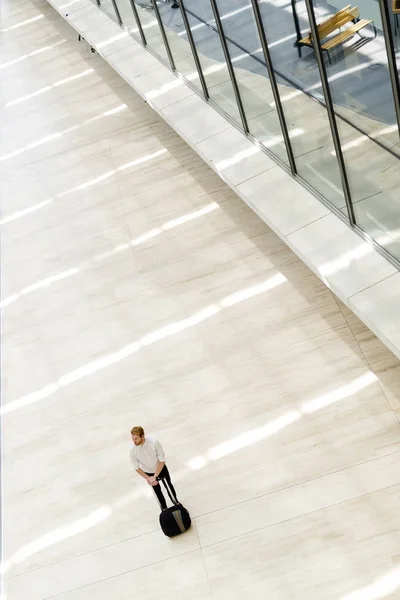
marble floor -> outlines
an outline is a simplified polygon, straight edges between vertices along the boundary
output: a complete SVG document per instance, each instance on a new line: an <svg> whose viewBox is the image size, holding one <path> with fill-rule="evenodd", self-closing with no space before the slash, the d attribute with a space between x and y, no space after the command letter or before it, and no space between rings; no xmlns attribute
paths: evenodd
<svg viewBox="0 0 400 600"><path fill-rule="evenodd" d="M239 600L245 595L254 600L367 600L400 598L400 363L192 151L85 43L79 43L70 27L42 0L7 0L2 4L0 81L1 123L0 173L1 180L3 355L3 573L7 600L129 600L134 596L154 600ZM131 470L129 429L138 423L162 441L178 494L193 516L193 528L184 535L169 541L158 529L158 505L145 483Z"/></svg>

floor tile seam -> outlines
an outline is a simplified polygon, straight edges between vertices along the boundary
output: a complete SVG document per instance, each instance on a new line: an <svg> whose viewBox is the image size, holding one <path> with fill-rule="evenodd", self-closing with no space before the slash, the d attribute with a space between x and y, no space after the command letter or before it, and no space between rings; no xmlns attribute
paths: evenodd
<svg viewBox="0 0 400 600"><path fill-rule="evenodd" d="M100 137L83 144L78 146L72 145L68 149L53 153L48 156L44 157L21 164L7 170L7 173L15 173L19 170L22 170L47 161L63 157L66 154L89 147L97 142L103 141L104 137ZM93 155L89 158L96 160L99 154L102 155L104 151L93 153ZM62 168L60 168L60 173L62 173Z"/></svg>
<svg viewBox="0 0 400 600"><path fill-rule="evenodd" d="M128 240L129 248L129 252L132 257L134 270L137 277L139 272L138 269L137 260L134 251L133 245L129 243L132 238L132 234L130 229L128 220L127 215L126 204L124 200L124 195L122 194L120 182L116 165L116 159L113 155L112 148L109 138L108 139L109 147L112 164L116 173L117 177L116 177L119 194L119 202L121 203L124 216L125 223L124 228L126 228Z"/></svg>
<svg viewBox="0 0 400 600"><path fill-rule="evenodd" d="M350 304L352 303L352 299L356 297L358 295L383 282L399 273L400 271L393 266L394 272L391 273L382 278L381 278L374 282L368 285L364 288L359 290L351 295L347 299ZM387 260L382 257L381 258L383 261L388 262ZM351 309L353 313L357 316L353 309ZM367 324L368 330L369 329L370 329Z"/></svg>
<svg viewBox="0 0 400 600"><path fill-rule="evenodd" d="M54 317L46 318L35 323L25 326L19 327L7 331L2 335L7 336L22 331L28 330L34 327L39 327L50 323L55 319L59 319L68 316L69 312L64 314L60 314ZM96 292L89 294L82 293L75 299L78 300L83 297L87 298L103 291L110 286L117 284L126 279L126 274L110 282L105 282ZM131 299L131 297L123 298L116 297L115 299L97 308L96 310L109 307L112 303L118 305ZM109 263L93 265L93 271L101 269L105 266L109 266L113 265L114 261L110 261ZM125 230L124 233L127 234L128 241L131 239L129 229L126 225L122 225L120 230ZM23 315L36 309L38 307L31 307L18 314L19 318ZM59 291L54 290L54 294L61 293L66 290L63 288L58 290ZM78 268L74 265L69 265L65 270ZM96 256L88 259L88 262L92 262ZM154 286L150 286L149 288L144 288L143 291L146 291ZM46 294L49 290L47 289L41 291ZM80 272L85 274L85 268ZM18 289L23 289L27 286L22 286ZM20 292L14 291L15 295ZM121 197L116 199L120 201ZM12 296L13 292L8 295Z"/></svg>
<svg viewBox="0 0 400 600"><path fill-rule="evenodd" d="M197 153L196 146L224 132L231 128L235 129L227 119L226 122L226 127L225 127L217 132L215 132L200 140L194 141L186 141L186 135L179 133L179 130L175 130L175 128L170 125L169 121L165 121L181 138L185 143L189 145L199 158L203 160L211 170L213 170L209 165L206 159L204 159L201 155ZM201 100L203 105L210 107L210 105L202 99L199 95L195 94ZM214 114L220 115L222 120L223 118L218 111L211 107L214 113ZM162 118L164 118L162 113L164 109L159 113ZM184 98L181 102L185 100Z"/></svg>
<svg viewBox="0 0 400 600"><path fill-rule="evenodd" d="M199 533L196 525L195 529L200 551L201 553L202 561L207 582L209 590L211 600L213 600L213 595L211 583L207 568L206 562L203 550L201 543ZM192 518L194 522L195 522L195 518Z"/></svg>
<svg viewBox="0 0 400 600"><path fill-rule="evenodd" d="M36 323L18 327L14 329L8 330L3 334L3 339L7 339L8 336L17 334L50 324L59 319L67 316L72 313L71 312L47 318ZM112 306L118 306L127 303L132 298L128 297L129 298L114 299L95 309L93 312L100 311L111 307ZM112 283L105 284L103 287L107 287L125 280L125 276ZM147 291L153 288L155 285L151 285L143 289L143 291ZM27 314L32 309L29 309L20 314ZM136 264L135 256L133 256L134 262L134 267ZM136 273L136 276L140 277L141 273ZM88 296L82 293L82 297L86 297ZM149 332L146 332L142 335L145 335ZM173 265L177 263L169 263ZM160 325L160 327L164 327L164 325ZM198 309L201 310L202 306Z"/></svg>
<svg viewBox="0 0 400 600"><path fill-rule="evenodd" d="M288 318L287 320L277 321L276 318L272 319L270 324L263 325L259 330L267 334L272 334L277 332L285 326L290 324L293 325L302 318L307 318L311 313L307 313L296 317ZM338 328L333 329L328 323L327 325L327 330L322 330L318 333L308 333L306 338L299 341L299 340L286 344L286 347L290 347L297 346L308 342L312 342L317 339L330 333L337 333ZM231 324L239 322L243 319L256 316L259 313L268 311L269 307L268 305L264 306L260 306L252 310L241 315L236 315L231 318L221 320L221 324ZM326 303L322 306L330 306L330 304ZM331 314L338 314L336 311ZM322 317L324 321L326 317ZM346 324L342 325L346 328Z"/></svg>
<svg viewBox="0 0 400 600"><path fill-rule="evenodd" d="M60 318L59 314L58 316L48 319L39 322L31 325L19 327L5 332L3 335L5 337L25 331L28 331L34 328L51 323L55 320ZM167 267L175 265L179 262L189 261L199 256L203 256L206 254L213 253L215 250L206 250L205 252L201 252L191 256L182 259L176 262L168 263ZM118 305L129 301L133 296L127 296L126 298L116 299L95 310L100 310L108 307L114 304ZM120 281L122 281L119 279L113 282L106 283L98 290L112 286ZM149 290L155 287L155 283L149 283L147 287L142 288L140 292ZM234 247L235 245L243 243L243 239L223 247L225 248L230 247ZM269 231L247 239L254 240L268 234ZM167 288L172 285L179 284L179 282L166 282L164 287ZM146 277L149 271L142 273L138 273L136 277ZM236 266L229 266L224 272L230 271L236 268ZM278 267L273 266L268 270L273 270ZM243 262L246 258L246 257L237 260ZM156 269L158 268L150 270L153 271L158 270ZM62 316L68 316L67 315L61 315Z"/></svg>
<svg viewBox="0 0 400 600"><path fill-rule="evenodd" d="M295 488L317 482L322 479L336 475L377 461L398 454L400 455L400 450L396 450L393 452L389 452L380 456L364 461L353 463L321 475L314 477L286 486L275 489L268 492L240 502L209 512L194 516L196 522L206 516L220 512L246 504L270 496L295 489ZM396 486L387 486L391 488Z"/></svg>
<svg viewBox="0 0 400 600"><path fill-rule="evenodd" d="M211 250L207 249L202 252L198 252L190 256L187 256L177 261L170 262L166 265L162 266L158 266L152 269L137 273L138 278L147 277L149 273L153 273L159 269L164 270L183 262L190 261L195 259L215 252L215 249ZM52 318L50 321L46 320L26 327L21 327L6 333L12 333L28 329L39 326L43 323L51 322ZM266 226L269 230L246 239L246 241L254 240L274 232ZM218 250L223 248L234 247L239 244L242 244L244 240L239 240L237 241L222 247L218 247ZM157 286L154 282L150 282L146 287L141 288L140 292L149 290ZM167 282L162 286L166 288L182 283L178 281ZM226 263L224 273L237 268L237 264L232 266L227 266ZM234 262L238 263L246 261L247 256L236 258ZM291 264L301 260L288 247L288 250L294 255L295 259ZM102 288L114 285L114 282L104 283ZM124 204L123 197L119 196L118 200ZM283 248L284 241L274 247L278 247L281 244ZM74 268L72 265L68 268ZM242 210L241 206L238 211ZM271 267L271 269L279 267ZM119 278L116 282L120 281ZM285 246L287 248L286 243Z"/></svg>
<svg viewBox="0 0 400 600"><path fill-rule="evenodd" d="M154 273L158 270L172 267L177 265L180 263L193 260L199 257L214 253L219 250L237 246L245 241L251 241L274 232L266 225L268 230L250 237L246 237L246 240L241 240L223 245L211 250L207 248L192 255L188 256L169 262L163 266L158 266L153 269L148 269L144 271L139 271L136 277L147 277L150 273ZM147 291L157 285L153 282L140 291ZM164 287L169 287L172 285L180 284L179 280L174 282L166 283ZM247 257L239 257L236 261L245 261ZM239 206L238 211L229 214L234 214L243 209ZM236 266L228 267L230 271ZM106 286L114 284L111 283L106 284ZM24 327L23 329L28 329L28 327ZM123 200L123 197L118 199Z"/></svg>
<svg viewBox="0 0 400 600"><path fill-rule="evenodd" d="M267 224L263 222L267 230L261 233L257 233L256 235L245 234L246 238L245 240L239 240L236 242L219 245L212 250L204 248L192 255L168 262L168 266L174 266L185 261L194 259L197 257L201 257L207 254L218 252L220 250L232 247L245 241L251 241L256 239L270 232L275 233L271 230ZM147 274L156 270L161 267L156 267L156 268L147 270L142 272L137 273L139 276ZM238 227L237 231L244 233L242 229ZM236 213L243 209L240 207ZM218 235L218 231L215 231L215 235ZM236 214L234 213L230 213L231 215ZM244 261L246 258L244 256ZM259 219L258 215L256 215Z"/></svg>
<svg viewBox="0 0 400 600"><path fill-rule="evenodd" d="M63 318L73 314L72 308L68 313L60 314L56 316L47 318L36 323L25 326L18 327L14 329L8 330L3 334L3 340L7 339L8 336L18 334L22 332L29 331L36 328L49 325L55 321L58 321ZM106 303L102 306L94 310L96 311L109 308L111 306L115 305L117 306L124 302L124 300L119 301L116 299ZM116 280L116 283L126 280L126 275L120 279ZM29 309L19 314L25 314L31 311L33 309ZM82 294L82 298L83 297L87 298L87 294ZM106 285L112 285L111 283Z"/></svg>
<svg viewBox="0 0 400 600"><path fill-rule="evenodd" d="M14 575L6 576L4 579L5 581L33 573L39 570L54 566L62 563L66 561L71 560L82 557L111 548L120 544L134 540L138 540L146 536L156 533L159 529L153 529L144 533L132 536L101 546L96 547L86 551L76 554L72 556L67 556L58 560L52 561L40 566L35 567L25 570Z"/></svg>
<svg viewBox="0 0 400 600"><path fill-rule="evenodd" d="M52 427L68 420L75 418L79 418L97 411L107 406L115 405L114 401L100 405L91 410L82 412L72 416L53 421L45 426ZM230 363L231 364L246 363L262 357L269 352L267 347L263 351L255 353L251 356L244 359L240 357L236 360ZM207 368L197 371L198 374L205 373L212 373L220 369L222 365L218 365L211 369ZM180 376L174 379L167 385L172 385L173 381L185 379L185 376ZM297 342L292 346L296 346L305 342ZM38 432L43 427L43 426L37 428ZM357 340L355 340L356 344L359 346ZM367 366L370 366L368 362L366 360ZM327 334L320 334L318 337ZM201 348L206 348L203 344ZM351 334L354 337L353 331ZM44 385L50 385L49 383ZM36 431L34 429L30 431ZM100 358L100 356L96 358ZM387 398L385 394L385 398Z"/></svg>
<svg viewBox="0 0 400 600"><path fill-rule="evenodd" d="M47 161L60 158L66 154L73 152L77 152L104 140L105 136L101 134L98 134L86 142L76 144L75 142L73 143L67 148L40 158L31 160L7 169L7 172L14 173L20 170L33 167L34 166ZM135 124L129 125L131 126L122 125L111 132L107 132L107 140L110 136L117 138L124 132L135 129ZM103 156L104 151L96 152L89 158L96 159L99 154ZM60 173L64 172L60 167ZM108 152L111 152L111 148L109 148ZM114 132L116 135L113 136Z"/></svg>
<svg viewBox="0 0 400 600"><path fill-rule="evenodd" d="M52 159L61 157L65 154L81 150L91 145L95 144L104 140L104 135L99 134L96 135L88 141L84 141L78 144L74 143L67 149L52 153L48 156L43 157L29 161L8 169L5 171L12 173L18 170L27 168ZM107 139L114 137L118 138L124 131L128 132L137 128L138 123L134 123L128 126L126 124L116 128L112 131L107 133ZM92 158L95 158L99 154L103 154L103 151L93 154ZM128 105L129 112L135 114L135 109L131 109ZM104 96L95 99L98 100L103 97L106 98L106 93ZM69 133L75 134L75 130ZM13 160L12 156L9 160ZM61 168L59 172L63 172ZM89 126L92 123L88 123ZM5 167L7 164L5 161Z"/></svg>
<svg viewBox="0 0 400 600"><path fill-rule="evenodd" d="M316 510L306 512L263 527L258 528L237 536L202 546L198 532L197 521L205 516L228 510L235 507L284 491L296 488L315 481L324 477L348 470L355 467L370 463L385 457L400 453L400 450L380 457L352 465L319 477L307 480L252 498L236 504L227 506L220 509L192 517L193 520L196 524L196 533L199 543L199 548L191 552L204 548L245 535L252 532L264 529L299 518L341 504L347 503L383 490L400 486L400 483L395 484L388 486L345 500L326 505ZM144 533L116 541L110 544L104 545L70 557L66 557L57 561L51 562L44 565L27 570L7 578L6 581L11 580L24 575L28 575L36 571L48 568L66 561L100 552L105 549L117 546L122 543L141 538L159 531L155 529ZM156 562L162 562L169 559L164 559ZM139 567L131 570L136 570L144 567Z"/></svg>
<svg viewBox="0 0 400 600"><path fill-rule="evenodd" d="M82 412L77 414L53 421L52 421L44 426L48 428L52 428L67 421L77 418L80 418L91 414L106 407L115 406L115 401L107 402L87 411ZM205 373L213 373L221 368L217 366L209 370L208 368L197 372L198 374ZM169 383L168 386L172 385L178 380L185 379L185 375L181 376L183 377L176 378ZM31 432L39 431L44 428L42 424L35 429L30 429ZM145 392L141 392L141 393L137 395L141 395ZM246 359L245 363L246 361L252 359ZM190 377L187 374L186 377ZM7 406L4 403L3 406Z"/></svg>
<svg viewBox="0 0 400 600"><path fill-rule="evenodd" d="M353 330L344 313L336 295L332 290L330 290L331 296L332 294L333 299L337 306L338 310L342 316L343 321L350 333L367 367L371 368L371 366L365 355L357 338Z"/></svg>
<svg viewBox="0 0 400 600"><path fill-rule="evenodd" d="M360 343L357 338L346 316L343 312L341 308L338 303L338 307L344 318L356 343L357 344L364 359L366 363L372 372L374 372L373 366L371 364L362 348ZM392 411L395 418L400 426L400 416L397 412L392 405L388 396L378 377L378 383L380 387L382 393L388 404L391 411ZM375 335L369 328L365 323L363 323L368 329L375 338ZM385 347L386 352L392 352L386 346ZM378 342L382 343L379 339ZM335 300L336 302L336 296Z"/></svg>
<svg viewBox="0 0 400 600"><path fill-rule="evenodd" d="M114 61L114 55L121 52L125 52L125 54L127 50L134 52L139 44L141 50L146 48L139 42L139 40L135 38L133 33L129 31L123 30L121 31L126 31L126 40L130 41L125 45L121 47L116 47L106 54L99 50L95 48L101 58L109 64L111 68L115 70L117 69L110 63ZM160 68L158 67L165 66L160 63L159 66L153 68L149 71L135 76L134 79L149 75ZM74 26L70 22L70 26L78 33ZM128 62L125 57L124 63ZM133 56L129 58L132 60ZM110 56L112 59L109 60ZM118 71L117 72L122 77Z"/></svg>
<svg viewBox="0 0 400 600"><path fill-rule="evenodd" d="M79 413L69 417L63 418L59 420L53 421L46 426L51 427L57 424L64 422L70 419L77 418L90 414L98 410L102 410L104 407L114 405L114 401L109 403L102 404L93 409ZM268 348L265 348L263 351L255 353L251 356L244 359L240 357L236 360L230 364L236 364L245 362L250 362L255 359L263 356L268 353ZM198 371L198 373L207 373L214 372L220 369L220 366L216 366L211 369L208 368ZM311 338L312 340L322 336L326 335L326 333L322 333L316 335ZM98 354L91 360L95 360L102 357L103 353ZM295 342L295 343L290 345L295 346L305 343L305 341ZM115 304L121 304L112 302L104 307L102 308L106 308ZM204 343L200 345L202 349L206 350L207 347ZM175 380L173 381L185 379L185 376L173 379ZM263 309L257 309L250 314L256 314L256 313ZM28 328L24 329L24 331L29 330L33 325ZM47 324L51 323L51 321L46 321ZM45 384L43 387L52 384ZM225 323L230 323L230 321L226 321ZM168 385L172 385L171 381ZM4 406L8 405L6 402ZM12 333L15 333L15 329ZM146 333L142 334L146 336Z"/></svg>
<svg viewBox="0 0 400 600"><path fill-rule="evenodd" d="M377 493L399 487L400 490L400 483L387 486L352 498L332 503L318 509L299 514L268 525L257 528L226 538L207 544L202 545L200 549L205 550L236 539L245 537L246 536L259 531L264 531L299 519L343 505L353 502L360 499L365 498Z"/></svg>
<svg viewBox="0 0 400 600"><path fill-rule="evenodd" d="M358 200L353 200L352 198L352 204L355 205L356 205L364 201L372 198L382 193L382 191L377 191L379 192L375 192L363 198ZM343 208L345 208L344 206Z"/></svg>
<svg viewBox="0 0 400 600"><path fill-rule="evenodd" d="M277 163L273 162L273 159L267 154L260 150L266 157L268 159L270 159L273 164L268 168L263 170L259 173L247 177L239 182L233 183L227 183L232 190L238 195L241 200L247 204L247 200L242 199L245 197L251 202L249 195L245 193L239 189L242 185L254 179L271 171L272 169L279 168L283 170ZM251 208L268 227L279 237L277 233L273 230L270 227L266 222L263 217L260 216L258 212ZM227 175L226 177L222 174L217 173L218 176L225 181L230 179Z"/></svg>
<svg viewBox="0 0 400 600"><path fill-rule="evenodd" d="M325 209L327 210L326 214L322 215L319 217L294 230L289 233L285 234L285 239L290 238L292 235L297 233L310 226L311 226L332 214L334 214L328 210L330 209ZM322 205L322 208L324 208L324 205ZM320 275L316 275L319 277L320 279ZM315 268L318 270L318 267ZM306 262L305 264L308 266ZM315 201L319 202L318 200Z"/></svg>
<svg viewBox="0 0 400 600"><path fill-rule="evenodd" d="M114 405L114 401L109 403L106 403L91 410L87 411L68 417L59 420L53 421L46 426L50 427L74 418L79 418L85 415L90 414L107 406ZM244 362L250 362L255 359L263 356L268 352L268 348L265 348L264 351L258 352L250 357L243 359L239 357L233 364L236 364ZM350 326L342 313L346 325L349 329L351 334L361 353L368 367L371 366L367 360ZM205 373L215 372L221 367L217 366L211 370L207 368L198 372ZM388 399L381 386L380 386L384 397L387 401ZM292 346L296 346L305 342L297 342ZM322 333L314 338L323 335L327 335ZM179 377L175 379L181 380L183 377ZM391 410L393 411L392 407L390 406ZM169 385L172 385L171 381Z"/></svg>
<svg viewBox="0 0 400 600"><path fill-rule="evenodd" d="M97 579L92 582L75 587L73 587L65 591L58 593L54 595L42 597L40 600L51 600L54 598L60 598L65 594L69 594L72 592L112 580L130 573L159 564L201 551L201 547L195 549L182 552L171 557L167 557L150 563L145 564L141 566L118 573L102 579ZM17 575L12 578L4 580L5 583L11 581L20 575ZM65 562L68 560L72 560L74 557L71 558L60 562ZM42 567L39 569L46 569L46 567Z"/></svg>
<svg viewBox="0 0 400 600"><path fill-rule="evenodd" d="M306 151L299 154L295 153L294 156L295 160L298 159L302 158L308 155L316 152L323 149L325 147L322 145L317 147Z"/></svg>
<svg viewBox="0 0 400 600"><path fill-rule="evenodd" d="M81 418L102 410L107 407L113 406L117 405L114 399L113 401L109 402L99 405L92 409L56 420L44 425L38 426L37 429L30 429L32 432L39 431L45 427L49 429L66 422L76 418ZM175 384L177 380L181 381L190 378L191 374L187 374L171 381L167 385L167 388ZM221 368L218 366L211 368L207 368L199 372L200 374L205 373L213 373ZM253 357L243 360L244 364L251 361L255 358ZM141 396L147 392L141 392L136 396Z"/></svg>
<svg viewBox="0 0 400 600"><path fill-rule="evenodd" d="M192 93L188 95L183 98L180 98L160 107L156 106L157 105L153 103L148 105L162 118L161 112L174 106L184 100L188 98L192 95L197 94L187 86L186 86L191 92ZM145 102L147 103L151 102L151 99L149 100L146 99ZM172 128L169 124L168 122L163 119L164 122L166 123ZM135 91L135 93L139 93L136 90ZM172 130L176 133L175 129ZM186 140L185 143L187 143Z"/></svg>

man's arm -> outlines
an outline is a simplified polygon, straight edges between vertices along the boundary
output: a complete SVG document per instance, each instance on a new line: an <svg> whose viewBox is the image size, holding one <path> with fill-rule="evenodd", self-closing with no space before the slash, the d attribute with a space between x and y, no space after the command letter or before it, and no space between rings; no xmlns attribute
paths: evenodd
<svg viewBox="0 0 400 600"><path fill-rule="evenodd" d="M140 468L136 469L135 469L138 474L145 479L150 486L158 485L158 483L154 476L149 476Z"/></svg>
<svg viewBox="0 0 400 600"><path fill-rule="evenodd" d="M137 473L139 475L145 479L148 483L150 485L154 485L154 481L152 477L148 476L140 467L140 465L133 451L131 451L131 462L134 469Z"/></svg>
<svg viewBox="0 0 400 600"><path fill-rule="evenodd" d="M136 471L139 475L148 481L150 478L141 468L137 468Z"/></svg>
<svg viewBox="0 0 400 600"><path fill-rule="evenodd" d="M154 475L155 478L157 478L162 470L165 464L165 461L161 462L162 461L158 461L156 469Z"/></svg>
<svg viewBox="0 0 400 600"><path fill-rule="evenodd" d="M164 466L166 461L164 451L159 441L157 439L155 442L155 448L158 461L156 467L154 475L154 481L158 477Z"/></svg>

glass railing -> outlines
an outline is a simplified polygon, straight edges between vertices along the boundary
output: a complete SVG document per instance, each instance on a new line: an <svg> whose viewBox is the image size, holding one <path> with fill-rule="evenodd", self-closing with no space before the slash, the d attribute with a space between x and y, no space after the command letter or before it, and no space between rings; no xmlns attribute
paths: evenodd
<svg viewBox="0 0 400 600"><path fill-rule="evenodd" d="M189 82L206 100L211 102L248 135L259 141L276 159L310 187L353 227L376 243L400 263L400 99L399 80L400 58L400 0L363 0L357 5L328 2L324 0L182 0L178 2L149 0L99 0L101 8Z"/></svg>

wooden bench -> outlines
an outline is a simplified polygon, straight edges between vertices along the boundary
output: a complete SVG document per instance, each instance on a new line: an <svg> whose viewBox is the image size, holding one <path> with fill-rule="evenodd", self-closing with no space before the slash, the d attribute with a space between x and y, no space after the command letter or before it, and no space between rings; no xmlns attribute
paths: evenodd
<svg viewBox="0 0 400 600"><path fill-rule="evenodd" d="M350 27L346 29L342 32L330 39L321 46L323 50L329 50L344 42L352 37L362 29L368 25L373 24L372 20L363 19L358 21ZM376 32L374 28L375 34L376 37Z"/></svg>
<svg viewBox="0 0 400 600"><path fill-rule="evenodd" d="M323 39L323 37L326 37L325 30L329 30L334 31L337 27L336 22L339 20L351 10L351 5L348 5L339 11L334 15L328 19L324 22L318 25L318 30L320 39ZM309 34L298 42L301 46L302 45L312 46L312 37L310 31Z"/></svg>
<svg viewBox="0 0 400 600"><path fill-rule="evenodd" d="M318 25L318 33L322 50L327 51L329 62L332 62L328 51L343 43L352 37L362 29L367 26L372 24L375 38L377 33L372 20L362 19L359 18L359 10L358 6L352 8L351 5L348 5L334 15ZM301 56L301 46L313 47L312 35L310 31L307 36L297 42L299 50L299 56ZM338 31L338 33L324 42L325 38ZM339 30L350 23L354 24L342 31Z"/></svg>

